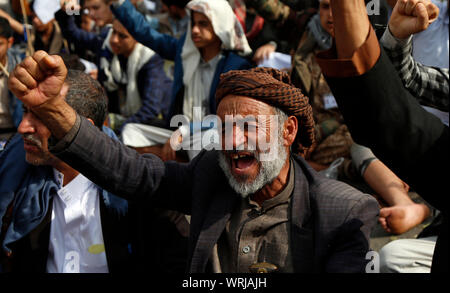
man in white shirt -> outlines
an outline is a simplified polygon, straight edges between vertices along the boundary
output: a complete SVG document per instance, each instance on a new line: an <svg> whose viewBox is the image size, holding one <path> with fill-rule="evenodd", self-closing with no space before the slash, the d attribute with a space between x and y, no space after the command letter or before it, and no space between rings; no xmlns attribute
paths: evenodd
<svg viewBox="0 0 450 293"><path fill-rule="evenodd" d="M111 271L128 271L131 267L131 242L127 234L128 218L128 203L101 189L77 171L48 152L48 144L51 134L47 127L25 106L24 113L16 135L6 147L5 152L0 158L0 186L0 202L0 217L2 221L1 241L4 255L0 271L44 271L52 273L107 273ZM107 99L100 85L81 71L71 70L66 80L64 89L68 91L66 100L81 114L98 127L102 128L107 109ZM17 180L17 176L10 181L21 181L21 183L8 183L8 175L13 176L17 169L23 180ZM8 188L15 191L11 200L5 191ZM10 187L15 184L18 188Z"/></svg>

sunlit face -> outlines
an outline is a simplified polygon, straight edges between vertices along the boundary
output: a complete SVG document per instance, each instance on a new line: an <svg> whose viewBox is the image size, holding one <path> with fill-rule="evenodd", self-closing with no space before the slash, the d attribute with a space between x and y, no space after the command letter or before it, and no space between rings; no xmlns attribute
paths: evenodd
<svg viewBox="0 0 450 293"><path fill-rule="evenodd" d="M320 2L319 9L319 13L321 25L324 29L326 31L332 36L334 36L334 27L332 11L330 5L330 0L321 0Z"/></svg>
<svg viewBox="0 0 450 293"><path fill-rule="evenodd" d="M136 44L135 40L118 20L113 20L113 31L110 38L110 42L111 48L115 54L119 55L123 55L127 57L131 54Z"/></svg>
<svg viewBox="0 0 450 293"><path fill-rule="evenodd" d="M102 27L109 23L111 23L113 19L112 11L110 9L108 4L106 4L104 0L86 0L84 6L84 8L88 9L89 13L89 15L95 22L98 27Z"/></svg>
<svg viewBox="0 0 450 293"><path fill-rule="evenodd" d="M26 154L26 161L29 163L37 166L42 165L50 165L56 158L49 152L48 147L48 140L52 134L47 127L25 106L23 115L22 120L18 128L18 131L22 136L24 143L24 147Z"/></svg>
<svg viewBox="0 0 450 293"><path fill-rule="evenodd" d="M219 163L227 178L230 184L235 191L243 196L247 196L257 191L277 177L286 161L288 149L284 146L284 141L282 136L284 125L279 125L279 121L272 107L265 103L247 97L233 96L231 95L226 97L221 101L217 110L217 114L225 125L227 120L226 116L235 118L244 117L256 117L243 128L233 124L231 133L227 131L226 126L222 126L222 150L219 156ZM262 159L264 155L274 151L276 152L275 156L270 160ZM232 143L231 149L226 145L227 141ZM277 132L273 132L276 128Z"/></svg>
<svg viewBox="0 0 450 293"><path fill-rule="evenodd" d="M10 38L0 37L0 62L5 65L7 53L8 50L11 46L13 42L13 38L12 37Z"/></svg>
<svg viewBox="0 0 450 293"><path fill-rule="evenodd" d="M217 35L215 33L212 25L209 19L204 14L197 12L193 11L192 16L192 29L191 36L195 46L199 49L208 47L212 45L216 45L220 46L221 42Z"/></svg>

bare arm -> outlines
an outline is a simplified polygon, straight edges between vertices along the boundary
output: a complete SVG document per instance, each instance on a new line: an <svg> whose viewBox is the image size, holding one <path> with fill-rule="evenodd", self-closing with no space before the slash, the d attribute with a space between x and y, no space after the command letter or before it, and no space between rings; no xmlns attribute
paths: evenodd
<svg viewBox="0 0 450 293"><path fill-rule="evenodd" d="M0 16L6 18L9 22L12 29L17 33L21 35L25 34L24 33L24 28L23 24L22 24L16 20L7 13L4 10L0 9Z"/></svg>
<svg viewBox="0 0 450 293"><path fill-rule="evenodd" d="M367 13L365 4L363 0L331 0L331 8L333 12L336 46L338 59L346 59L351 58L353 54L365 41L369 32L370 22Z"/></svg>

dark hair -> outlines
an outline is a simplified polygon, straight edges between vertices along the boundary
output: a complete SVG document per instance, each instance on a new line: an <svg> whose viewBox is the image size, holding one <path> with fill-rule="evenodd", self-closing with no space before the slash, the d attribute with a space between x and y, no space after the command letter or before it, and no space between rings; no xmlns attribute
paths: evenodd
<svg viewBox="0 0 450 293"><path fill-rule="evenodd" d="M4 38L8 39L13 36L13 31L8 20L5 18L0 16L0 37L4 37Z"/></svg>
<svg viewBox="0 0 450 293"><path fill-rule="evenodd" d="M61 53L57 54L62 58L68 70L72 69L75 70L83 71L86 69L85 65L81 62L79 56L75 54Z"/></svg>
<svg viewBox="0 0 450 293"><path fill-rule="evenodd" d="M166 6L171 7L169 6L174 5L180 8L185 8L185 7L190 0L162 0L162 1Z"/></svg>
<svg viewBox="0 0 450 293"><path fill-rule="evenodd" d="M107 114L108 102L106 94L100 83L92 78L87 74L81 71L69 69L66 79L66 83L68 84L69 88L66 98L66 102L80 115L93 120L95 125L101 129Z"/></svg>

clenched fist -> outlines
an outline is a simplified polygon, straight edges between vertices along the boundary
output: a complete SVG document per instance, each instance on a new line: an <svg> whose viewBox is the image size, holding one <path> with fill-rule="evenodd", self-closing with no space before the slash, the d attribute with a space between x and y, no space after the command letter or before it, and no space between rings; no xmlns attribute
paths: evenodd
<svg viewBox="0 0 450 293"><path fill-rule="evenodd" d="M406 39L411 35L427 29L430 23L436 20L439 14L439 8L429 0L398 0L393 10L389 23L389 28L393 36L400 39Z"/></svg>
<svg viewBox="0 0 450 293"><path fill-rule="evenodd" d="M67 74L67 70L61 56L50 56L44 51L37 51L31 56L27 57L18 65L16 67L10 75L8 83L9 88L14 94L18 98L27 106L31 108L42 105L44 103L59 96L61 92Z"/></svg>

